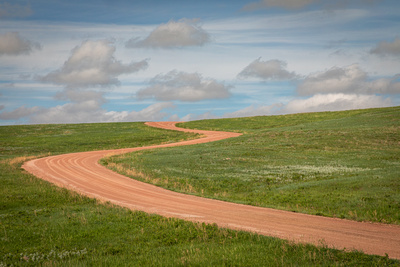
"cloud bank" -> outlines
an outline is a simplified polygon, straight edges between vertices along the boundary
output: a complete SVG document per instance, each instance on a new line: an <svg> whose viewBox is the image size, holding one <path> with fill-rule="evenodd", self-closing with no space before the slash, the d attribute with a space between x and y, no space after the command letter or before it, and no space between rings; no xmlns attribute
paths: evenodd
<svg viewBox="0 0 400 267"><path fill-rule="evenodd" d="M400 79L399 75L389 78L372 79L368 74L360 68L358 64L355 64L342 68L338 67L334 67L326 71L308 75L298 87L297 90L300 95L311 95L321 93L350 93L373 94L396 94L400 93Z"/></svg>
<svg viewBox="0 0 400 267"><path fill-rule="evenodd" d="M163 75L158 75L150 81L150 86L143 89L137 92L137 96L139 99L150 98L155 98L156 100L167 101L173 100L194 102L195 101L199 101L207 99L221 99L231 97L229 90L232 86L227 86L222 83L220 83L213 79L209 78L203 78L199 73L193 73L179 72L175 70Z"/></svg>
<svg viewBox="0 0 400 267"><path fill-rule="evenodd" d="M148 121L155 121L163 119L168 114L162 111L168 108L172 108L175 106L171 103L165 103L167 102L153 104L143 110L127 112L127 111L118 112L114 111L108 111L101 108L101 102L94 100L87 99L82 101L69 103L46 109L42 109L35 113L31 114L29 118L31 123L81 123L104 122L117 122Z"/></svg>
<svg viewBox="0 0 400 267"><path fill-rule="evenodd" d="M172 20L165 24L162 24L152 31L149 36L142 40L135 38L131 39L126 43L126 47L131 48L139 47L146 48L179 48L193 46L201 46L209 42L210 42L210 35L206 31L202 29L197 20L182 19L178 21Z"/></svg>
<svg viewBox="0 0 400 267"><path fill-rule="evenodd" d="M241 117L254 116L273 115L288 114L310 112L335 111L370 108L387 107L392 106L392 101L388 98L383 98L382 96L354 94L347 94L340 93L336 94L317 94L308 98L302 99L295 99L285 104L280 103L264 106L255 106L253 105L234 112L224 114L224 117Z"/></svg>
<svg viewBox="0 0 400 267"><path fill-rule="evenodd" d="M40 44L33 42L23 38L16 32L9 32L4 34L0 34L0 56L3 55L16 55L27 54L31 53L34 49L39 49L41 48Z"/></svg>
<svg viewBox="0 0 400 267"><path fill-rule="evenodd" d="M106 86L115 85L119 83L117 76L128 73L133 73L147 68L148 64L147 60L143 60L139 62L133 62L129 64L124 64L114 58L114 53L116 49L110 42L105 40L97 41L93 41L89 40L84 42L79 46L73 49L70 57L59 70L52 72L41 78L41 81L64 85L72 88L96 86Z"/></svg>
<svg viewBox="0 0 400 267"><path fill-rule="evenodd" d="M150 121L155 121L164 119L169 114L162 110L169 109L176 107L171 103L165 102L157 103L149 106L139 111L133 111L129 112L125 111L120 112L112 111L107 111L101 107L106 101L101 92L89 91L80 92L73 89L69 89L56 95L57 99L70 101L68 103L49 108L37 107L27 107L23 106L11 111L0 113L0 120L17 120L27 118L29 122L34 124L49 123L85 123L108 122L115 122Z"/></svg>
<svg viewBox="0 0 400 267"><path fill-rule="evenodd" d="M298 99L291 101L286 105L282 108L281 112L286 113L314 112L327 111L337 111L344 110L359 109L381 107L387 107L392 105L390 99L379 96L372 95L350 94L336 93L338 94L317 94L309 98L305 99Z"/></svg>
<svg viewBox="0 0 400 267"><path fill-rule="evenodd" d="M258 59L246 66L238 75L238 78L246 78L253 77L262 79L275 81L280 80L291 80L296 79L297 85L296 89L298 94L296 98L286 103L277 103L270 105L252 105L234 112L224 114L223 117L240 117L264 115L271 115L310 112L333 111L393 106L392 100L386 96L400 94L400 73L392 77L376 78L371 77L368 73L361 69L358 63L343 67L333 67L327 70L311 74L305 77L301 77L292 72L287 71L285 62L277 60L262 61Z"/></svg>

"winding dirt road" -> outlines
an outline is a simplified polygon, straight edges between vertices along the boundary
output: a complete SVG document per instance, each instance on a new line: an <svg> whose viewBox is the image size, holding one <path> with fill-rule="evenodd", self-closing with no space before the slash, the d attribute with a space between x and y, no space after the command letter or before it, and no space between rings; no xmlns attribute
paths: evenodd
<svg viewBox="0 0 400 267"><path fill-rule="evenodd" d="M304 243L321 244L340 249L357 249L369 254L385 255L386 252L391 258L400 259L400 226L360 222L302 214L265 208L236 204L182 194L170 191L120 175L102 166L98 162L101 158L111 154L118 154L148 149L198 144L240 136L238 133L192 130L177 128L174 122L153 122L147 124L148 126L203 134L202 138L183 142L134 148L66 154L37 159L27 162L23 165L24 169L38 177L60 186L76 191L85 195L106 201L135 210L158 214L169 217L175 217L197 222L216 223L222 227L244 230Z"/></svg>

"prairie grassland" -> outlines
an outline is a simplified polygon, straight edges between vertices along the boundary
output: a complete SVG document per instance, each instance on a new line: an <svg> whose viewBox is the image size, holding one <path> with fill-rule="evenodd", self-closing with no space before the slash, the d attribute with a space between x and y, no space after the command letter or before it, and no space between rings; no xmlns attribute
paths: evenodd
<svg viewBox="0 0 400 267"><path fill-rule="evenodd" d="M116 165L115 170L128 174L133 170L142 175L132 177L176 191L229 201L319 215L365 221L400 224L400 107L389 108L289 115L197 121L180 124L182 127L213 130L235 131L244 132L243 136L218 142L187 147L163 149L122 155L104 160L104 164Z"/></svg>
<svg viewBox="0 0 400 267"><path fill-rule="evenodd" d="M97 201L52 185L25 172L20 167L23 162L36 157L80 151L138 146L176 141L195 137L185 134L146 127L141 123L112 123L106 124L54 125L9 126L0 128L0 266L185 266L189 265L204 266L289 266L331 265L340 266L360 265L365 266L399 266L399 261L382 257L366 255L360 252L348 252L306 245L297 245L281 240L248 233L222 229L214 225L199 224L133 211Z"/></svg>

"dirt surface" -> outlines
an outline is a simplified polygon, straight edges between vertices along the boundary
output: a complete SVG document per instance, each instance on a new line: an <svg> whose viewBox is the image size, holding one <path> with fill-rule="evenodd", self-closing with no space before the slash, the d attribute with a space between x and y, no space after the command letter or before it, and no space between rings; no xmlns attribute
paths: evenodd
<svg viewBox="0 0 400 267"><path fill-rule="evenodd" d="M160 128L190 132L200 133L203 137L199 139L167 144L136 148L88 152L67 154L42 158L26 162L22 167L34 175L62 187L70 189L86 195L132 209L198 222L215 223L222 227L250 231L265 235L277 237L297 242L309 243L341 249L357 249L369 254L385 255L386 252L391 258L400 259L400 226L371 223L358 222L347 220L323 217L231 203L172 192L152 185L140 182L116 173L102 166L98 162L101 158L111 154L118 154L148 149L197 144L241 136L237 133L190 130L175 127L175 122L153 122L146 125Z"/></svg>

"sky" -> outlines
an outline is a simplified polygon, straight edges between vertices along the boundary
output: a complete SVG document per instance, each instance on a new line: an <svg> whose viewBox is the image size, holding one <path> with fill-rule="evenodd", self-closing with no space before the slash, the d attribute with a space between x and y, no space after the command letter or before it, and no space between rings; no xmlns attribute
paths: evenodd
<svg viewBox="0 0 400 267"><path fill-rule="evenodd" d="M396 0L204 0L9 0L0 0L0 125L63 123L83 123L137 121L186 121L204 119L240 117L397 106L400 105L400 1Z"/></svg>

